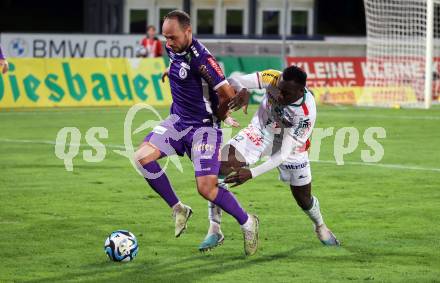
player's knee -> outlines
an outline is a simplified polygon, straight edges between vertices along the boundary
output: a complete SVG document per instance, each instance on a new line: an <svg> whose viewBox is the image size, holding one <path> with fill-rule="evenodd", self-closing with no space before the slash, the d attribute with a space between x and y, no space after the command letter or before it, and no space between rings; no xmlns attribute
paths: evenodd
<svg viewBox="0 0 440 283"><path fill-rule="evenodd" d="M155 147L149 143L147 142L142 145L135 153L134 158L142 165L144 165L156 160L160 157L160 151Z"/></svg>
<svg viewBox="0 0 440 283"><path fill-rule="evenodd" d="M204 198L211 201L214 201L217 191L216 192L216 187L211 184L205 183L201 184L199 184L197 188L200 195Z"/></svg>

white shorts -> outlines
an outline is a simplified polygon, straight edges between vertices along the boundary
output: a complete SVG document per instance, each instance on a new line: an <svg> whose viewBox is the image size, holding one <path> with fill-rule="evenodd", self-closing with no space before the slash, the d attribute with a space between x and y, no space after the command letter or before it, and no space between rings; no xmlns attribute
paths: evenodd
<svg viewBox="0 0 440 283"><path fill-rule="evenodd" d="M272 135L263 134L260 130L250 125L243 129L227 143L231 145L243 156L247 164L252 165L261 159L270 157L272 153L277 151L282 144ZM293 186L303 186L308 184L312 181L310 164L307 151L293 153L288 157L287 161L278 166L279 176L280 180Z"/></svg>

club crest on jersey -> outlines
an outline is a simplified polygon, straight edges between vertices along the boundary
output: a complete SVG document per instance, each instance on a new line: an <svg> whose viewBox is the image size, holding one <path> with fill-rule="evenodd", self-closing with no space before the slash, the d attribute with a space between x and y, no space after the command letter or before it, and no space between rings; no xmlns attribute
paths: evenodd
<svg viewBox="0 0 440 283"><path fill-rule="evenodd" d="M179 70L179 76L181 79L185 79L187 76L187 70L190 70L190 66L186 63L185 62L181 62L180 65L181 66Z"/></svg>
<svg viewBox="0 0 440 283"><path fill-rule="evenodd" d="M186 68L182 67L179 69L179 77L182 79L186 79L187 77L187 72Z"/></svg>

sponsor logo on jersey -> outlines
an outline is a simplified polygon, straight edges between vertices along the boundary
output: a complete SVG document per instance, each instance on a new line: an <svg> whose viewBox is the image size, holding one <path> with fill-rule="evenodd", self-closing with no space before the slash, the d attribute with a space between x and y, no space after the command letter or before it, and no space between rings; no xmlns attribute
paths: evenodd
<svg viewBox="0 0 440 283"><path fill-rule="evenodd" d="M263 141L262 137L255 132L252 127L248 127L244 129L243 128L243 133L257 146L261 146Z"/></svg>
<svg viewBox="0 0 440 283"><path fill-rule="evenodd" d="M278 74L274 74L269 72L263 72L262 75L263 79L265 77L269 77L274 79L277 80L279 76Z"/></svg>
<svg viewBox="0 0 440 283"><path fill-rule="evenodd" d="M300 118L298 125L294 131L294 135L299 137L303 137L308 131L311 126L311 123L309 118L303 119L305 118Z"/></svg>
<svg viewBox="0 0 440 283"><path fill-rule="evenodd" d="M191 49L193 53L196 57L199 57L199 54L197 50L194 45L191 45Z"/></svg>
<svg viewBox="0 0 440 283"><path fill-rule="evenodd" d="M215 146L210 144L206 144L200 143L201 144L196 144L192 147L194 151L203 152L210 151L214 151ZM210 158L212 157L207 157Z"/></svg>
<svg viewBox="0 0 440 283"><path fill-rule="evenodd" d="M302 169L306 167L307 167L308 163L308 161L305 162L300 164L283 164L283 167L286 169L295 170ZM307 176L302 176L302 178L304 178ZM301 176L298 178L301 179Z"/></svg>
<svg viewBox="0 0 440 283"><path fill-rule="evenodd" d="M223 77L224 76L223 72L217 62L211 57L210 56L207 60L208 62L211 66L216 72L219 76Z"/></svg>
<svg viewBox="0 0 440 283"><path fill-rule="evenodd" d="M305 119L301 118L299 124L299 126L297 127L302 128L309 128L311 125L310 119L309 118Z"/></svg>

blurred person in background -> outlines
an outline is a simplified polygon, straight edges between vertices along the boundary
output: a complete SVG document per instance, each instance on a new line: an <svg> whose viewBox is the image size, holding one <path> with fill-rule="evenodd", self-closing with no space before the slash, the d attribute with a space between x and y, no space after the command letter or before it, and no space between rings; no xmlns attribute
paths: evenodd
<svg viewBox="0 0 440 283"><path fill-rule="evenodd" d="M140 45L137 51L137 57L151 58L160 57L162 56L162 44L160 40L156 36L156 28L152 25L148 25L147 28L146 37L145 37L140 41Z"/></svg>
<svg viewBox="0 0 440 283"><path fill-rule="evenodd" d="M2 73L4 74L8 71L9 67L8 61L7 61L5 56L3 52L2 53L2 49L0 45L0 73Z"/></svg>

